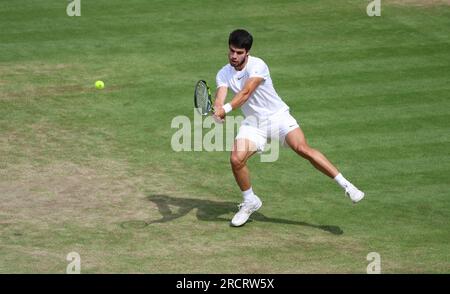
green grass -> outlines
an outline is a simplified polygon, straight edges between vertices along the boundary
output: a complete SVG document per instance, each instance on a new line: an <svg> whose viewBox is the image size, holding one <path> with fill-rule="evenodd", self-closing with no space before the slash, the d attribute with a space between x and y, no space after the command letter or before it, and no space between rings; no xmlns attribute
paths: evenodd
<svg viewBox="0 0 450 294"><path fill-rule="evenodd" d="M67 2L17 0L1 6L0 19L0 273L64 273L67 265L66 255L73 250L81 255L81 273L366 273L368 252L380 252L383 273L450 273L449 223L450 129L450 11L447 5L405 5L395 1L383 1L381 17L367 17L365 1L240 1L120 1L116 0L82 1L81 17L68 17L65 13ZM203 78L213 83L216 73L226 62L228 32L237 27L247 28L256 37L252 53L268 62L276 88L302 126L310 144L327 155L347 177L366 192L366 199L354 207L338 187L290 150L282 149L279 160L273 163L261 163L256 156L250 162L254 189L264 201L264 206L251 222L239 229L230 228L228 224L241 197L230 170L227 152L173 152L170 147L172 119L179 114L193 118L192 96L194 81ZM95 80L104 80L106 88L101 91L94 89Z"/></svg>

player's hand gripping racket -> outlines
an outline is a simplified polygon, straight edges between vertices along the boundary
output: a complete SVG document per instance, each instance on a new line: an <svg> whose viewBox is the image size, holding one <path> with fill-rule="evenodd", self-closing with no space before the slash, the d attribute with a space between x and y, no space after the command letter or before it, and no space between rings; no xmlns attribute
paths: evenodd
<svg viewBox="0 0 450 294"><path fill-rule="evenodd" d="M196 84L194 94L194 105L197 110L201 115L205 116L212 113L214 120L218 123L222 123L225 121L219 118L214 114L215 112L211 95L210 89L206 81L200 79Z"/></svg>
<svg viewBox="0 0 450 294"><path fill-rule="evenodd" d="M214 110L210 89L207 83L203 80L199 80L196 84L195 88L194 97L194 105L197 110L200 114L205 116L209 114L214 114Z"/></svg>

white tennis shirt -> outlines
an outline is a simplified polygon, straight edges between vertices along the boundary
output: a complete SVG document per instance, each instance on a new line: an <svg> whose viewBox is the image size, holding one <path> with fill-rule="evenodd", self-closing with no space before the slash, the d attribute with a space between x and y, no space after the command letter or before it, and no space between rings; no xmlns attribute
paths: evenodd
<svg viewBox="0 0 450 294"><path fill-rule="evenodd" d="M249 56L246 66L241 71L237 71L229 64L225 65L217 74L216 79L217 87L229 87L235 94L242 90L247 80L253 77L259 77L264 79L248 99L241 107L241 109L245 117L254 116L260 119L264 119L276 113L288 110L289 108L282 100L276 92L273 86L272 80L270 76L269 68L263 60L257 57Z"/></svg>

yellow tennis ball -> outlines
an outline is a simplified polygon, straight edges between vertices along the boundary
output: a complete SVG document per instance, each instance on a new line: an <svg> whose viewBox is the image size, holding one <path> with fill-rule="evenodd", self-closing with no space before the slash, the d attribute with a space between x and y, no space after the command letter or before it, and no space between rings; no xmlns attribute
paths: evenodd
<svg viewBox="0 0 450 294"><path fill-rule="evenodd" d="M100 81L96 81L95 83L95 87L98 89L103 89L104 87L104 82L99 80Z"/></svg>

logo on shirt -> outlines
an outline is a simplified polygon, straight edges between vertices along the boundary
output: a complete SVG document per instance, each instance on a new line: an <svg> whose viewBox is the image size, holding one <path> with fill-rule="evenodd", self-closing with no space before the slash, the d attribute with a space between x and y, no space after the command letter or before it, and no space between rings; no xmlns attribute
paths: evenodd
<svg viewBox="0 0 450 294"><path fill-rule="evenodd" d="M243 74L241 77L236 78L238 79L236 80L240 80L245 77L248 76L248 73Z"/></svg>

